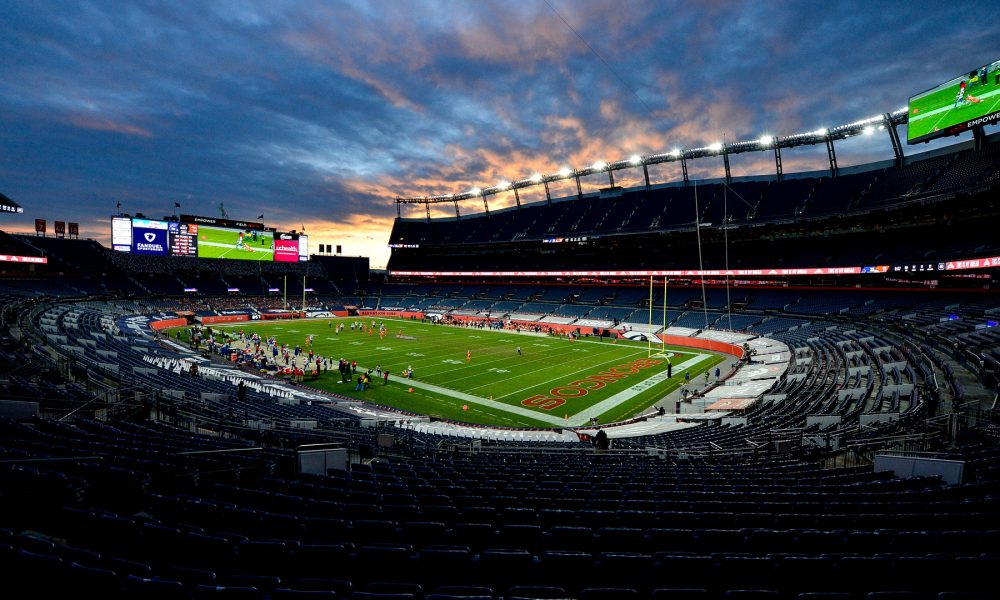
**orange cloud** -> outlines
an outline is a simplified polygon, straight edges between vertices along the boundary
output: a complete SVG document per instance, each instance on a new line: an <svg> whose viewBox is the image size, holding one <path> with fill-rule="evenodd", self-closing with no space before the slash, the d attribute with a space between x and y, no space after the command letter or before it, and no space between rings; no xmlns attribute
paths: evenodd
<svg viewBox="0 0 1000 600"><path fill-rule="evenodd" d="M131 124L115 121L109 118L78 114L70 116L68 120L73 125L79 128L120 133L148 138L152 138L152 133L148 130Z"/></svg>

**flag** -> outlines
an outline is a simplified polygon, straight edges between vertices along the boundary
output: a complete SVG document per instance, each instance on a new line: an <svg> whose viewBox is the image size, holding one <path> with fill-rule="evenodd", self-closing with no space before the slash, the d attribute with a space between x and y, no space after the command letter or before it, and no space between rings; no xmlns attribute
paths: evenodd
<svg viewBox="0 0 1000 600"><path fill-rule="evenodd" d="M263 213L261 214L256 218L261 219L265 218L264 217L264 214Z"/></svg>
<svg viewBox="0 0 1000 600"><path fill-rule="evenodd" d="M182 206L177 202L174 203L175 208L179 208Z"/></svg>
<svg viewBox="0 0 1000 600"><path fill-rule="evenodd" d="M119 200L116 205L116 208L119 209L121 208L121 203Z"/></svg>

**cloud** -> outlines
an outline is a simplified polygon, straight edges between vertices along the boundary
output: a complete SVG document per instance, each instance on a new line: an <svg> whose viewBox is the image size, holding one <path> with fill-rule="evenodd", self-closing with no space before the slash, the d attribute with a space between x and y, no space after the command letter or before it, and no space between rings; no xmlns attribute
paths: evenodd
<svg viewBox="0 0 1000 600"><path fill-rule="evenodd" d="M71 124L77 127L100 131L106 131L120 133L128 135L135 135L148 138L153 135L149 130L138 126L112 120L113 119L95 117L84 115L73 115L68 119Z"/></svg>

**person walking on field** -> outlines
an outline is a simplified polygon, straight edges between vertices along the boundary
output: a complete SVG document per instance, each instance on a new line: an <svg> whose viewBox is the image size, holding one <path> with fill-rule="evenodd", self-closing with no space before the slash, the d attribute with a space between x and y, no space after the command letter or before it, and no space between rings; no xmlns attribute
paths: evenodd
<svg viewBox="0 0 1000 600"><path fill-rule="evenodd" d="M471 363L471 354L472 356L471 350L468 350L467 353L467 364Z"/></svg>

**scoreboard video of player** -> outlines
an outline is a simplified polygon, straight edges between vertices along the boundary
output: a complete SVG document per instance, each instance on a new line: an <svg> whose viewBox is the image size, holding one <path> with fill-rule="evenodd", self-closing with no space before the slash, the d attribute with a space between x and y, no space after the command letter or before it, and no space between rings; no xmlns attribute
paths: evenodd
<svg viewBox="0 0 1000 600"><path fill-rule="evenodd" d="M280 233L266 227L261 223L187 215L181 215L178 220L156 220L118 216L112 218L112 246L114 250L136 254L285 262L308 261L308 238L305 234L289 233Z"/></svg>

